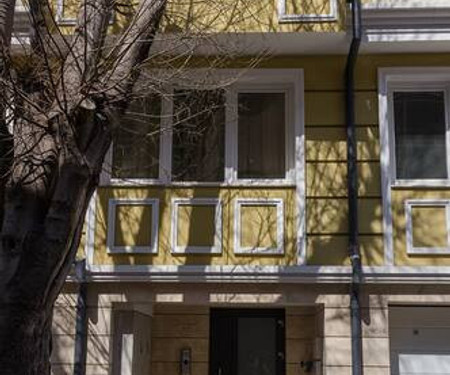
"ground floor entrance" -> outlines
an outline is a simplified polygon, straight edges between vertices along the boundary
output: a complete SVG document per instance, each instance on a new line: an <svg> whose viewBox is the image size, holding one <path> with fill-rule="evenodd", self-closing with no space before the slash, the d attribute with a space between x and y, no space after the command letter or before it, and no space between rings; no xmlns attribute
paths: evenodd
<svg viewBox="0 0 450 375"><path fill-rule="evenodd" d="M87 305L87 336L86 375L346 375L352 375L352 346L348 286L344 284L313 285L296 283L288 284L218 284L153 284L136 282L127 284L90 283ZM362 338L364 375L450 375L450 285L387 285L365 285L362 300ZM73 375L76 328L76 307L77 288L69 285L58 299L54 312L53 331L52 375Z"/></svg>
<svg viewBox="0 0 450 375"><path fill-rule="evenodd" d="M285 375L285 309L218 309L211 309L210 316L210 375Z"/></svg>

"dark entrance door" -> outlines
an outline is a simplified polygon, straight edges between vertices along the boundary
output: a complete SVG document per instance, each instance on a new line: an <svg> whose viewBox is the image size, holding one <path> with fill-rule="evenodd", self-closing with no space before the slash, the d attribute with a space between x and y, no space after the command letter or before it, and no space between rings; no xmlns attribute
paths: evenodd
<svg viewBox="0 0 450 375"><path fill-rule="evenodd" d="M210 334L210 375L285 375L285 314L283 309L211 309Z"/></svg>

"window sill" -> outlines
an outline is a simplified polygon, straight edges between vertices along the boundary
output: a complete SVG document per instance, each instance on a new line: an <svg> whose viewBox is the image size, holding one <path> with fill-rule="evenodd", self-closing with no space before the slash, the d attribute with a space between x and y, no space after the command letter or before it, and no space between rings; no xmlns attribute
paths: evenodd
<svg viewBox="0 0 450 375"><path fill-rule="evenodd" d="M410 255L450 255L450 248L413 248L407 250L407 254Z"/></svg>
<svg viewBox="0 0 450 375"><path fill-rule="evenodd" d="M270 187L295 188L296 186L295 182L288 180L241 180L230 182L170 182L168 183L161 180L149 179L113 179L101 185L101 187L154 187L177 188L206 187L230 188L235 187Z"/></svg>
<svg viewBox="0 0 450 375"><path fill-rule="evenodd" d="M408 188L450 188L450 180L447 179L443 180L439 179L433 180L395 180L390 187L395 188L403 189Z"/></svg>

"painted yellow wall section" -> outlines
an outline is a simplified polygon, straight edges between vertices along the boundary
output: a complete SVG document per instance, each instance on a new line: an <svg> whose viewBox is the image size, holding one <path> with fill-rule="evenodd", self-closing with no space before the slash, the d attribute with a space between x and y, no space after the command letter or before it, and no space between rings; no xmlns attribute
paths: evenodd
<svg viewBox="0 0 450 375"><path fill-rule="evenodd" d="M95 241L94 264L111 265L153 264L158 265L167 264L171 265L194 264L274 264L287 265L296 263L295 200L295 188L260 189L250 188L220 188L176 189L140 188L119 189L115 188L100 188L98 194ZM160 200L159 235L159 251L156 255L140 254L136 255L122 254L108 254L106 250L106 242L108 223L108 199L129 198L137 199L156 198ZM222 254L212 255L204 255L194 254L188 255L171 253L171 236L172 198L218 198L222 201L223 209L223 249ZM284 203L284 255L234 255L234 210L236 198L281 198ZM182 234L180 246L189 241L186 234L194 233L193 242L197 244L210 240L208 234L202 233L203 227L193 226L185 218L179 222L178 233ZM120 228L124 228L133 234L140 233L143 227L146 232L151 227L144 215L127 215L126 224L120 224ZM211 222L211 211L200 210L195 213L200 219L199 223ZM260 220L257 209L256 213L251 213L251 222ZM269 239L273 235L272 226L268 226ZM264 235L260 239L265 243L268 237ZM245 240L253 241L256 239L245 236Z"/></svg>
<svg viewBox="0 0 450 375"><path fill-rule="evenodd" d="M429 199L433 200L446 199L450 199L450 190L434 189L392 189L392 196L393 233L394 245L394 259L396 265L425 266L437 266L450 265L450 255L427 255L407 254L406 247L406 221L405 206L404 201L412 199ZM418 234L422 237L421 241L424 246L432 245L437 247L443 240L444 232L447 233L441 211L436 212L436 209L426 210L421 206L414 215L414 211L418 208L413 209L413 234L415 228L416 234L415 238L417 242ZM417 246L421 244L416 242Z"/></svg>
<svg viewBox="0 0 450 375"><path fill-rule="evenodd" d="M100 188L95 245L94 264L297 264L294 188L274 189L200 188L196 189L120 188ZM305 131L307 231L306 262L310 265L349 265L347 253L348 229L346 171L346 146L343 79L342 74L346 62L344 56L304 56L300 57L281 57L263 61L262 68L303 68L305 78ZM360 55L356 70L356 109L359 185L359 219L361 250L364 265L384 265L382 210L380 172L380 148L378 122L377 68L392 66L441 66L450 65L450 56L440 54L412 55ZM157 255L107 255L106 250L107 200L114 197L143 198L154 197L160 199L159 251ZM170 255L171 208L170 202L173 197L207 197L223 199L223 255ZM285 256L234 255L234 201L237 197L246 198L270 197L283 199L285 203ZM450 191L442 190L417 191L395 190L393 194L394 214L394 241L395 265L450 265L450 256L406 255L404 200L408 198L450 198ZM211 242L210 230L203 232L182 220L180 227L180 245ZM211 216L211 212L190 213L202 217ZM204 222L211 224L211 219Z"/></svg>
<svg viewBox="0 0 450 375"><path fill-rule="evenodd" d="M308 14L329 14L332 9L330 0L285 0L286 8L286 13L292 15L296 15L305 13Z"/></svg>
<svg viewBox="0 0 450 375"><path fill-rule="evenodd" d="M300 31L311 32L321 32L344 31L344 1L339 0L339 19L331 22L308 22L280 23L278 17L277 0L209 0L187 1L169 0L165 17L161 26L164 31L172 33L183 33L187 31L196 33L247 32L296 32ZM329 14L331 7L331 0L286 0L287 14ZM64 1L63 17L75 18L78 11L79 0ZM112 30L119 31L121 27L125 26L131 17L124 17L119 11L115 13L115 23ZM65 26L63 30L69 33L72 28Z"/></svg>
<svg viewBox="0 0 450 375"><path fill-rule="evenodd" d="M117 205L115 212L114 246L147 246L151 241L152 213L152 207L149 205L136 206L138 205ZM145 224L143 225L135 225L137 224Z"/></svg>
<svg viewBox="0 0 450 375"><path fill-rule="evenodd" d="M412 207L412 243L414 247L438 247L443 248L448 247L448 241L446 207L439 206L437 207L429 206L431 207Z"/></svg>
<svg viewBox="0 0 450 375"><path fill-rule="evenodd" d="M215 230L215 221L216 215L214 206L197 206L181 205L178 209L177 246L214 246L214 240L216 235Z"/></svg>
<svg viewBox="0 0 450 375"><path fill-rule="evenodd" d="M272 248L277 246L277 211L276 206L272 205L268 206L249 205L241 208L241 221L240 223L242 230L239 240L242 247L259 247Z"/></svg>

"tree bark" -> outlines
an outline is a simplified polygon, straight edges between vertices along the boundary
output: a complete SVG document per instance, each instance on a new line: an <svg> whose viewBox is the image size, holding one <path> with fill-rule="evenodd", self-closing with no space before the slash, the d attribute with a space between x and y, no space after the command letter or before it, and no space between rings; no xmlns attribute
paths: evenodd
<svg viewBox="0 0 450 375"><path fill-rule="evenodd" d="M53 99L43 108L42 89L22 88L24 103L14 125L14 133L10 134L13 145L14 156L5 178L4 190L3 219L0 223L0 375L46 375L50 373L51 337L51 322L54 303L63 286L77 252L87 206L98 183L104 157L111 144L111 133L115 123L125 109L138 76L140 65L146 60L167 0L143 0L122 41L127 43L118 48L116 64L109 64L110 71L100 73L95 64L105 65L101 54L106 28L110 0L94 0L80 12L77 32L84 37L76 38L76 43L65 58L59 82L51 80L46 88L54 88ZM45 44L53 25L46 24L46 17L42 15L43 0L29 0L34 23L33 52L49 61ZM0 0L0 33L2 29L2 2L7 0ZM47 63L44 73L52 74ZM5 104L5 98L0 98L1 105ZM12 86L18 82L8 81ZM85 12L92 12L92 18ZM0 111L4 115L4 105Z"/></svg>

